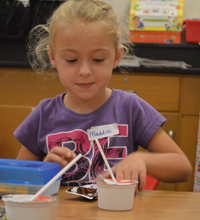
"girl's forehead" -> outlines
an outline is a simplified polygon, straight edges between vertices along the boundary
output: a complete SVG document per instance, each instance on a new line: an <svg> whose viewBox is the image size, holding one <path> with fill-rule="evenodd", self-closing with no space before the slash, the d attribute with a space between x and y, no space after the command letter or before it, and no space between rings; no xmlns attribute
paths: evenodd
<svg viewBox="0 0 200 220"><path fill-rule="evenodd" d="M94 38L101 39L103 40L104 38L106 39L110 37L109 33L100 25L93 23L75 22L69 25L64 25L57 29L55 36L63 35L64 36L67 38L73 37L74 40L80 37L82 38L85 37L89 37L93 36Z"/></svg>
<svg viewBox="0 0 200 220"><path fill-rule="evenodd" d="M108 48L111 50L115 49L115 43L111 33L109 35L109 31L97 23L93 23L87 22L89 23L79 22L75 22L68 25L62 25L55 33L55 35L52 44L53 42L52 48L59 50L63 50L63 48L69 48L79 50L85 47L86 50L94 50L97 48Z"/></svg>
<svg viewBox="0 0 200 220"><path fill-rule="evenodd" d="M61 31L66 28L67 29L71 31L81 31L79 32L86 30L84 29L91 30L95 30L95 32L101 32L106 30L106 27L102 27L104 26L97 22L89 22L79 21L75 21L75 22L68 24L63 23L58 29L58 31Z"/></svg>

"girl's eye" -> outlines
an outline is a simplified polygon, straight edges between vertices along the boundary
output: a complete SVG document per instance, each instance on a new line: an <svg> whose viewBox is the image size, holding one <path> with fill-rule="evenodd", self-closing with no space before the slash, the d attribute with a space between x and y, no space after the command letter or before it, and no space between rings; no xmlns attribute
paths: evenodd
<svg viewBox="0 0 200 220"><path fill-rule="evenodd" d="M93 59L93 61L98 62L103 62L105 60L103 59Z"/></svg>
<svg viewBox="0 0 200 220"><path fill-rule="evenodd" d="M71 63L73 63L77 61L76 59L69 59L71 60L66 60L66 62Z"/></svg>

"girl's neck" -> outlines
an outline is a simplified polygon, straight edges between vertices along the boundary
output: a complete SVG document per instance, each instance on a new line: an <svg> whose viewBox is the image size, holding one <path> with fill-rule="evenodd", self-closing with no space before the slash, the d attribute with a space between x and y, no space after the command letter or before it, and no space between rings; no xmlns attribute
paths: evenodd
<svg viewBox="0 0 200 220"><path fill-rule="evenodd" d="M96 110L102 106L108 99L112 93L112 90L108 88L107 88L99 94L95 98L87 100L85 100L77 99L77 98L72 95L74 94L68 93L64 96L63 101L64 105L69 109L77 113L82 114L87 114L92 112Z"/></svg>

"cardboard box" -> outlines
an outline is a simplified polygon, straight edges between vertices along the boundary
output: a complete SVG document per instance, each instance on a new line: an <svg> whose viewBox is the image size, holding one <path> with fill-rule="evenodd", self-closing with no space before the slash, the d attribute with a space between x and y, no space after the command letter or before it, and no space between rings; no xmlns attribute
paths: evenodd
<svg viewBox="0 0 200 220"><path fill-rule="evenodd" d="M183 0L132 0L131 4L129 20L129 30L131 31L135 30L140 31L180 31L182 30L183 18Z"/></svg>
<svg viewBox="0 0 200 220"><path fill-rule="evenodd" d="M158 43L173 44L173 43L177 44L181 43L181 32L156 31L130 31L129 40L130 42L147 43Z"/></svg>
<svg viewBox="0 0 200 220"><path fill-rule="evenodd" d="M34 194L37 192L57 174L61 170L61 166L57 163L44 162L40 161L17 160L11 159L0 159L0 196L7 194ZM49 196L54 194L58 192L60 185L61 178L60 178L50 186L43 194Z"/></svg>

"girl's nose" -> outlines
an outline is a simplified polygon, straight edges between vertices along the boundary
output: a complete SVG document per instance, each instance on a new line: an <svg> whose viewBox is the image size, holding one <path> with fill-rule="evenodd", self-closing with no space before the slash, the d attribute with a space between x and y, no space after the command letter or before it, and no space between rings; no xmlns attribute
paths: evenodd
<svg viewBox="0 0 200 220"><path fill-rule="evenodd" d="M91 75L92 73L89 62L82 62L80 65L79 73L77 73L81 76L85 77Z"/></svg>

